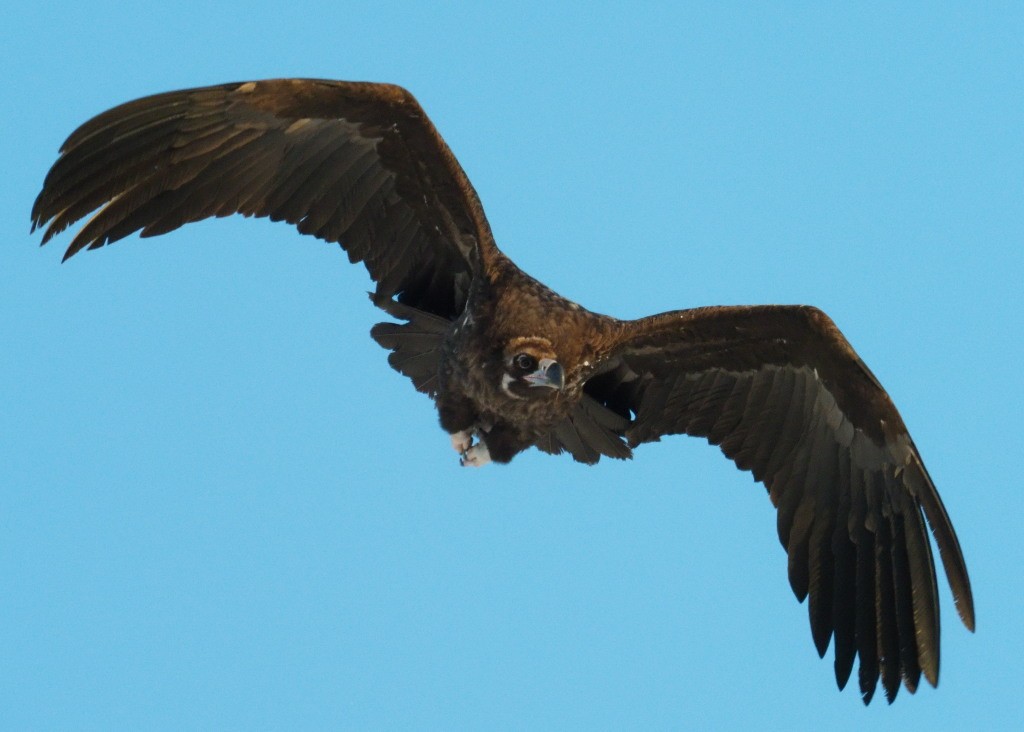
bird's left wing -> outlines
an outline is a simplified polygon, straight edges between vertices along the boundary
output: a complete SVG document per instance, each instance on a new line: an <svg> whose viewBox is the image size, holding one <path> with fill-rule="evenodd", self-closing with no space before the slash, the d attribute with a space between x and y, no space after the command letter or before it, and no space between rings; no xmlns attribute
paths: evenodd
<svg viewBox="0 0 1024 732"><path fill-rule="evenodd" d="M289 221L302 233L341 244L353 262L363 261L376 284L378 300L397 295L402 303L447 318L460 312L481 256L494 244L478 198L458 162L412 95L401 87L385 84L299 79L280 79L236 83L157 94L112 108L82 125L67 139L32 209L33 226L46 226L43 243L95 210L69 246L65 258L84 248L98 248L140 230L143 237L165 233L192 221L235 213Z"/></svg>
<svg viewBox="0 0 1024 732"><path fill-rule="evenodd" d="M922 672L934 686L939 668L939 612L934 565L924 520L931 525L961 619L973 630L974 612L969 580L957 537L935 488L892 401L828 317L812 307L767 306L706 308L674 312L626 323L600 373L587 382L586 393L610 410L633 419L624 432L631 446L660 439L662 435L685 434L704 437L765 485L777 511L778 535L789 556L789 582L800 601L809 596L811 632L820 656L834 637L836 679L841 688L847 681L856 654L860 657L859 687L867 703L880 676L890 702L902 681L913 692Z"/></svg>

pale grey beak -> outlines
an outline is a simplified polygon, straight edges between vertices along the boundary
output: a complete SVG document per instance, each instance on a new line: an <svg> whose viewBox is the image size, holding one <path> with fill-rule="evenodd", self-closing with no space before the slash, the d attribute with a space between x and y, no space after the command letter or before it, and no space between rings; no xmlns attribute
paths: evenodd
<svg viewBox="0 0 1024 732"><path fill-rule="evenodd" d="M523 379L529 383L531 387L546 387L558 390L562 389L564 385L564 373L562 367L557 362L552 359L542 359L538 364L539 368L535 371L524 376Z"/></svg>

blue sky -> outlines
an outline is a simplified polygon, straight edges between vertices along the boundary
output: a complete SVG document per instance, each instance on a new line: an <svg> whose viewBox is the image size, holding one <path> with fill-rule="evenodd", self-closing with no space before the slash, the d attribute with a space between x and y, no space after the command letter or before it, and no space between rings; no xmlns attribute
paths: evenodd
<svg viewBox="0 0 1024 732"><path fill-rule="evenodd" d="M1010 728L1024 716L1019 690L1023 633L1019 476L1024 262L1024 12L1019 4L758 4L520 6L232 2L182 9L166 3L18 4L5 15L2 135L0 335L0 728L303 728L680 729ZM170 89L279 75L399 82L416 94L476 185L499 243L526 271L592 309L624 317L704 304L809 303L827 310L895 398L961 536L976 594L978 633L962 629L942 577L943 659L940 686L863 709L855 689L836 692L830 659L816 659L805 612L790 592L771 507L762 488L702 441L677 437L639 450L634 461L587 467L531 451L507 467L461 470L428 400L392 371L366 331L380 319L365 297L371 281L334 247L266 222L232 219L199 223L159 239L124 243L59 264L66 237L41 251L28 231L30 205L63 139L79 122L119 102Z"/></svg>

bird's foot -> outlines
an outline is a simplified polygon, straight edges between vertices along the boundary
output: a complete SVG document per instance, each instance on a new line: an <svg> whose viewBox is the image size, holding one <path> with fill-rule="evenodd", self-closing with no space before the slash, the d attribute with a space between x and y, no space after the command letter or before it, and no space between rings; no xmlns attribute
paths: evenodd
<svg viewBox="0 0 1024 732"><path fill-rule="evenodd" d="M485 443L481 440L464 451L460 460L460 464L465 467L481 467L491 462L491 458Z"/></svg>
<svg viewBox="0 0 1024 732"><path fill-rule="evenodd" d="M450 435L452 448L461 455L463 455L471 448L473 433L469 430L464 430Z"/></svg>

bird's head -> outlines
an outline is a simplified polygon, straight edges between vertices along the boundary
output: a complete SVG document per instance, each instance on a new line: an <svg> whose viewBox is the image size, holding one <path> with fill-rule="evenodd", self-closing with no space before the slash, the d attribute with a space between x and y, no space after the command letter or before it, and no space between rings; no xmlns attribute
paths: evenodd
<svg viewBox="0 0 1024 732"><path fill-rule="evenodd" d="M504 368L501 384L502 390L511 397L518 399L534 399L549 398L562 390L565 384L565 374L562 366L559 362L550 342L546 338L530 337L526 338L514 338L507 343L504 349Z"/></svg>

